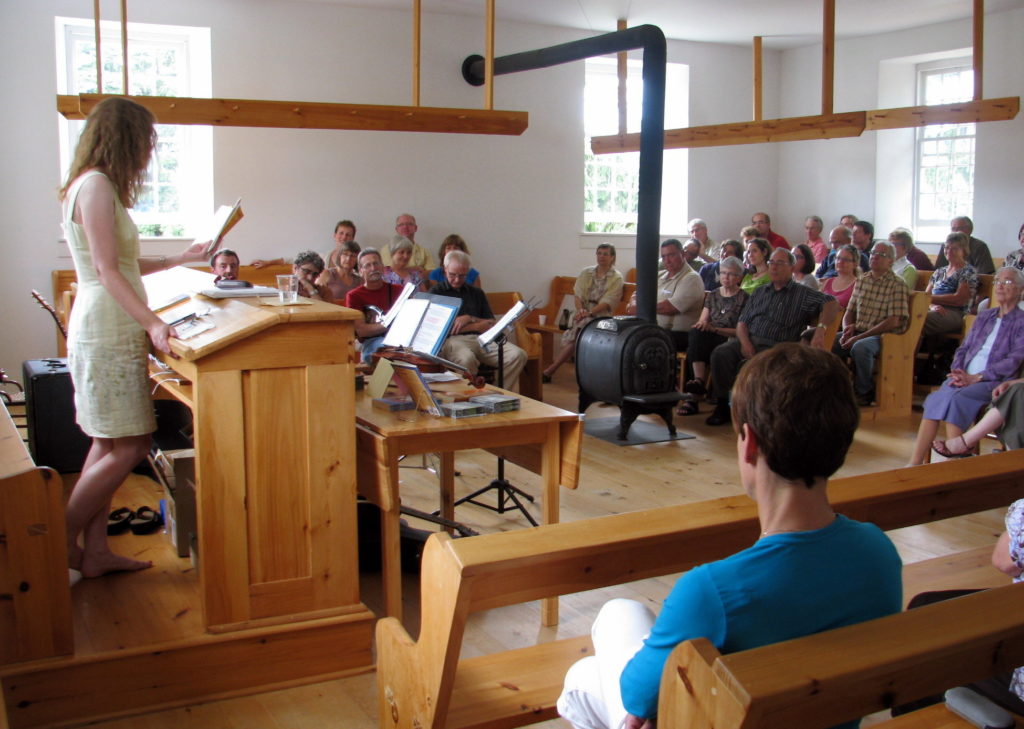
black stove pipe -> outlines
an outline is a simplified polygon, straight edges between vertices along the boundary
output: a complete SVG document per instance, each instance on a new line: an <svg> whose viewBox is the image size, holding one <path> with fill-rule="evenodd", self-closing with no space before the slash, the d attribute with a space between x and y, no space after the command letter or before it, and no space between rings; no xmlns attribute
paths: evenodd
<svg viewBox="0 0 1024 729"><path fill-rule="evenodd" d="M636 237L637 293L638 316L650 322L656 322L655 307L659 250L663 163L666 62L666 41L662 31L655 25L643 25L551 47L494 58L494 75L500 75L548 67L578 60L636 49L643 49L643 102L641 122L637 229ZM484 59L477 54L466 58L461 69L465 80L472 85L483 85Z"/></svg>

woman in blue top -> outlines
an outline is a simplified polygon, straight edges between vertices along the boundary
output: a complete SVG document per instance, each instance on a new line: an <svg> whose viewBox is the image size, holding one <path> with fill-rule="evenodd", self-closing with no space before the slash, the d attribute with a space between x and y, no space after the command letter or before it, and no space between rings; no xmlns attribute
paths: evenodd
<svg viewBox="0 0 1024 729"><path fill-rule="evenodd" d="M440 265L429 274L430 281L436 284L445 283L446 279L443 267L445 257L450 250L459 250L469 255L468 247L464 239L459 234L451 234L444 239L441 244L438 253L438 258ZM467 278L466 283L482 289L482 282L480 278L479 273L475 268L470 268Z"/></svg>
<svg viewBox="0 0 1024 729"><path fill-rule="evenodd" d="M943 250L948 260L948 265L940 268L934 272L926 289L932 296L931 303L923 328L924 337L961 331L964 316L968 311L978 287L978 276L976 270L967 261L969 246L968 237L961 233L952 233L947 237Z"/></svg>
<svg viewBox="0 0 1024 729"><path fill-rule="evenodd" d="M833 512L826 493L828 479L842 465L860 417L847 370L833 354L792 343L782 343L753 357L742 370L732 391L732 413L741 481L748 495L757 502L761 536L751 547L730 557L692 569L677 582L656 620L646 607L631 600L617 599L605 604L592 629L595 653L570 667L558 705L559 713L577 727L639 729L652 726L657 713L659 683L667 655L682 641L705 636L723 653L744 650L899 612L902 600L901 562L892 542L874 525L852 521Z"/></svg>

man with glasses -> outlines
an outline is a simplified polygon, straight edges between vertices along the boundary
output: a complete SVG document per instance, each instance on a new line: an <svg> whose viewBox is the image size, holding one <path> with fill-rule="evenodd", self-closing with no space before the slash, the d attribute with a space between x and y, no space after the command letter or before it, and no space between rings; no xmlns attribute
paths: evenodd
<svg viewBox="0 0 1024 729"><path fill-rule="evenodd" d="M404 289L401 285L386 283L383 279L384 269L379 252L372 248L365 248L358 254L357 265L359 273L364 283L346 293L345 303L347 307L363 312L364 320L355 322L354 327L361 344L363 362L369 364L372 360L372 355L382 344L387 328L378 321L378 313L386 314Z"/></svg>
<svg viewBox="0 0 1024 729"><path fill-rule="evenodd" d="M450 250L445 256L443 265L445 281L430 288L430 293L460 299L462 303L449 334L440 352L440 356L462 366L475 375L481 363L494 367L498 366L498 343L492 343L485 348L478 342L478 336L492 327L496 322L484 292L480 288L466 284L471 265L469 254L459 250ZM503 380L505 389L516 390L519 376L527 361L527 355L524 350L513 344L506 342L501 345L503 352L504 371Z"/></svg>
<svg viewBox="0 0 1024 729"><path fill-rule="evenodd" d="M319 254L310 250L299 253L295 258L292 265L293 273L298 281L298 291L300 295L314 300L329 301L331 296L327 290L317 285L316 281L324 269L324 261Z"/></svg>
<svg viewBox="0 0 1024 729"><path fill-rule="evenodd" d="M817 316L818 322L810 343L814 347L824 349L824 331L837 315L838 307L834 297L795 282L792 278L795 259L790 250L776 249L771 255L769 262L770 283L757 288L746 303L736 328L736 337L715 348L710 359L712 386L717 401L715 409L706 421L707 425L723 425L731 422L730 392L742 365L756 354L781 342L798 342L803 331Z"/></svg>
<svg viewBox="0 0 1024 729"><path fill-rule="evenodd" d="M392 266L391 254L396 249L396 245L403 239L408 239L413 245L413 250L408 266L422 268L426 271L433 270L434 266L432 258L429 252L415 241L415 237L418 227L415 217L407 213L403 213L396 218L395 231L395 236L391 244L381 251L381 260L385 266Z"/></svg>
<svg viewBox="0 0 1024 729"><path fill-rule="evenodd" d="M840 357L853 359L855 377L854 388L858 403L862 407L871 405L875 397L874 376L875 362L880 351L880 335L887 332L902 334L909 324L908 288L904 280L892 271L895 255L895 247L889 242L877 242L871 250L869 273L857 280L850 302L843 319L841 335L834 344L833 351Z"/></svg>
<svg viewBox="0 0 1024 729"><path fill-rule="evenodd" d="M751 223L758 231L759 237L766 239L773 248L777 248L790 249L791 246L785 238L771 230L771 223L770 218L767 213L761 212L757 212L752 216Z"/></svg>
<svg viewBox="0 0 1024 729"><path fill-rule="evenodd" d="M815 275L819 280L837 276L835 261L840 249L845 245L852 243L853 231L849 228L841 225L832 229L830 233L830 244L832 249L818 267ZM868 255L862 251L860 265L865 272L869 269Z"/></svg>

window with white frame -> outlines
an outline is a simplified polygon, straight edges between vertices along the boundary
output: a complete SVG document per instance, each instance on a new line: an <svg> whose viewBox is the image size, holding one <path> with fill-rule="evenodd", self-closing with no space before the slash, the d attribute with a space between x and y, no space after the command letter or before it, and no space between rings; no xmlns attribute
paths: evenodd
<svg viewBox="0 0 1024 729"><path fill-rule="evenodd" d="M923 126L916 131L915 185L915 230L918 238L925 240L942 240L948 232L950 219L959 215L972 216L973 204L976 125L971 123ZM918 105L948 104L973 99L973 70L969 59L955 59L918 65Z"/></svg>
<svg viewBox="0 0 1024 729"><path fill-rule="evenodd" d="M207 219L213 206L212 173L212 135L210 127L190 125L157 125L158 139L143 192L130 214L144 238L189 237L195 225ZM207 28L128 23L128 89L131 95L209 97L211 92L210 33ZM95 32L92 20L70 18L56 18L58 92L62 94L97 93ZM102 93L124 94L120 24L106 21L101 23ZM61 120L61 161L63 171L68 168L84 122Z"/></svg>
<svg viewBox="0 0 1024 729"><path fill-rule="evenodd" d="M617 154L595 155L590 150L590 137L618 133L618 87L617 62L613 56L586 59L584 98L585 173L584 194L584 233L635 233L637 214L639 152ZM664 159L661 232L666 233L686 234L688 222L686 201L688 152L684 149L665 151ZM688 126L687 100L688 66L670 63L667 67L665 125L667 129ZM629 59L627 71L627 128L632 132L639 131L642 106L642 62Z"/></svg>

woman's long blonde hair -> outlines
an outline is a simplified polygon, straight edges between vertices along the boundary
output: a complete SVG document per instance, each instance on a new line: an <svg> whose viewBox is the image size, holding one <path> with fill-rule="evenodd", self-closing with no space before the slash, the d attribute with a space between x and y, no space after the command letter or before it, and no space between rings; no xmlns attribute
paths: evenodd
<svg viewBox="0 0 1024 729"><path fill-rule="evenodd" d="M100 102L89 115L77 146L74 158L64 185L58 195L63 202L72 182L86 170L96 168L102 171L111 182L122 204L132 208L141 193L145 180L147 167L157 140L154 116L148 109L125 98L111 97Z"/></svg>

